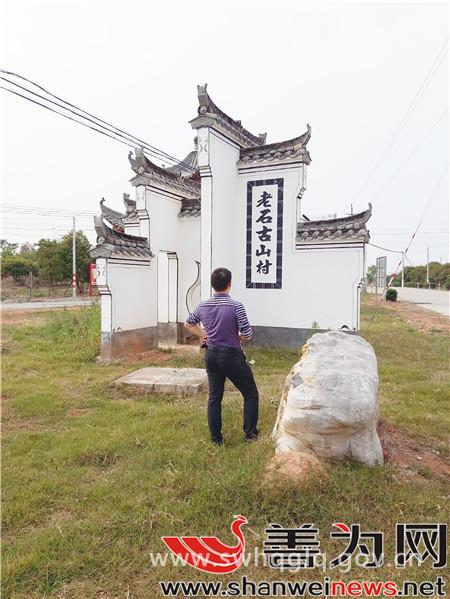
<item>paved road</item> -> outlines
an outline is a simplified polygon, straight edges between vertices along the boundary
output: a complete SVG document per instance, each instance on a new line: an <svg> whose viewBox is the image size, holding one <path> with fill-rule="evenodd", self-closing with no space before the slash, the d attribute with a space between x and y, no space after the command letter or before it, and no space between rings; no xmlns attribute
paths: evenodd
<svg viewBox="0 0 450 599"><path fill-rule="evenodd" d="M27 302L1 302L0 306L2 310L25 310L48 309L71 306L83 306L90 305L95 299L78 299L74 300L70 298L65 298L60 300L59 299Z"/></svg>
<svg viewBox="0 0 450 599"><path fill-rule="evenodd" d="M398 292L398 299L403 300L420 305L424 308L437 312L446 316L450 316L450 292L445 290L425 289L409 288L403 287L405 288L397 288Z"/></svg>
<svg viewBox="0 0 450 599"><path fill-rule="evenodd" d="M396 287L398 294L398 299L401 300L416 304L422 307L446 316L450 316L450 292L445 290L423 289L402 287Z"/></svg>

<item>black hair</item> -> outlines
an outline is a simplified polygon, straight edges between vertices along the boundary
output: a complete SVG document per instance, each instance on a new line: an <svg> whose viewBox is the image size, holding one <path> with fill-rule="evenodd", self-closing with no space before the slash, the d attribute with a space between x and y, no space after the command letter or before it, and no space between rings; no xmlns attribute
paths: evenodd
<svg viewBox="0 0 450 599"><path fill-rule="evenodd" d="M225 268L220 267L214 270L211 275L211 285L216 292L221 292L227 289L231 283L232 275L231 271Z"/></svg>

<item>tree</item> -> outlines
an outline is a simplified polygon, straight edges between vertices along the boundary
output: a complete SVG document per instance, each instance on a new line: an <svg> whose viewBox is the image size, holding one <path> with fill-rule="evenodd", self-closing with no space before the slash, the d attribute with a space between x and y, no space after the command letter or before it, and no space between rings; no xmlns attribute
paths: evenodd
<svg viewBox="0 0 450 599"><path fill-rule="evenodd" d="M59 250L59 244L58 240L42 239L37 243L36 260L39 271L39 277L49 282L49 289L55 283L63 280L63 267Z"/></svg>
<svg viewBox="0 0 450 599"><path fill-rule="evenodd" d="M25 242L20 245L19 254L22 255L27 256L33 256L36 250L35 244L27 242Z"/></svg>
<svg viewBox="0 0 450 599"><path fill-rule="evenodd" d="M377 269L376 265L372 265L368 267L367 272L367 283L370 285L374 285L376 282Z"/></svg>
<svg viewBox="0 0 450 599"><path fill-rule="evenodd" d="M9 276L13 277L16 282L23 282L31 270L35 276L37 274L38 270L32 260L24 256L12 254L5 257L2 254L1 273L1 277Z"/></svg>
<svg viewBox="0 0 450 599"><path fill-rule="evenodd" d="M82 231L77 231L76 236L76 264L77 280L80 282L87 282L89 277L88 270L88 266L91 261L90 253L90 245L89 241ZM72 274L72 233L70 232L65 235L60 242L59 249L63 275L63 280L71 280Z"/></svg>
<svg viewBox="0 0 450 599"><path fill-rule="evenodd" d="M18 243L11 243L6 240L6 239L0 239L0 250L2 258L13 255L17 252Z"/></svg>

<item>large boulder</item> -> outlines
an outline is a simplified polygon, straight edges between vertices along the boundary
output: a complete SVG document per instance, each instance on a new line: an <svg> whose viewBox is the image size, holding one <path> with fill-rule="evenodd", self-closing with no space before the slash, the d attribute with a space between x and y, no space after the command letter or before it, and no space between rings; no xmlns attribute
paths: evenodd
<svg viewBox="0 0 450 599"><path fill-rule="evenodd" d="M359 335L337 331L314 334L304 346L300 361L296 363L287 377L273 434L277 452L293 451L333 460L349 458L370 466L383 464L383 454L377 431L378 410L377 395L378 381L376 357L372 346Z"/></svg>

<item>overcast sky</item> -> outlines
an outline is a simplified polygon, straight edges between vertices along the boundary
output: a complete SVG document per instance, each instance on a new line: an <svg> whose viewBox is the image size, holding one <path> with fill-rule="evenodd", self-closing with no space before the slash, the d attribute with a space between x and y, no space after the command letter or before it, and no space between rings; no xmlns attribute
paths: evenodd
<svg viewBox="0 0 450 599"><path fill-rule="evenodd" d="M431 79L426 77L448 38L448 3L353 3L211 2L203 3L104 2L29 2L10 0L3 3L2 67L33 79L50 90L181 159L193 148L194 133L187 122L195 116L197 107L196 84L206 82L213 101L252 132L267 132L269 142L291 138L305 131L307 122L312 126L308 188L303 199L303 212L310 216L333 213L344 214L365 209L371 200L374 214L369 223L372 243L398 250L404 249L441 177L441 181L409 253L412 264L425 263L427 245L432 259L448 261L448 130L449 74L448 53ZM112 208L122 209L122 192L131 192L128 148L0 90L2 105L2 203L8 205L95 211L102 196ZM58 236L71 227L70 219L3 212L3 238L20 242ZM427 87L393 145L388 144L423 82ZM92 243L96 240L89 216L78 221ZM369 264L385 251L369 248ZM388 254L389 270L396 268L396 254ZM373 177L359 193L373 171Z"/></svg>

